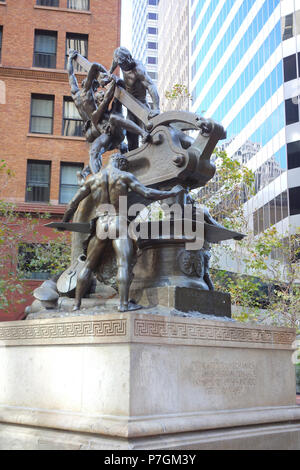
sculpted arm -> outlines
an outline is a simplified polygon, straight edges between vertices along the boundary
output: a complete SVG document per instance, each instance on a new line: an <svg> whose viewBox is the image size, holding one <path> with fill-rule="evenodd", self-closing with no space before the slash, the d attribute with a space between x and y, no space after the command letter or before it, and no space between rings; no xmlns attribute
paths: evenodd
<svg viewBox="0 0 300 470"><path fill-rule="evenodd" d="M130 189L148 199L155 200L160 200L175 196L184 191L184 189L179 185L175 186L172 190L168 191L162 191L149 188L140 183L131 173L126 176L126 182Z"/></svg>
<svg viewBox="0 0 300 470"><path fill-rule="evenodd" d="M73 61L76 57L77 55L77 51L69 51L69 55L67 65L67 70L69 79L69 83L71 88L71 92L72 94L76 94L79 90L78 82L74 73Z"/></svg>
<svg viewBox="0 0 300 470"><path fill-rule="evenodd" d="M112 64L109 71L109 74L113 74L113 73L117 67L118 65L117 60L116 62L115 57L112 62Z"/></svg>
<svg viewBox="0 0 300 470"><path fill-rule="evenodd" d="M81 187L72 199L68 205L63 217L62 222L69 222L72 218L78 207L80 202L88 196L91 192L90 185L90 180L89 181Z"/></svg>
<svg viewBox="0 0 300 470"><path fill-rule="evenodd" d="M115 83L116 82L112 81L107 90L105 94L104 98L102 102L97 109L92 115L92 121L95 127L97 127L97 125L102 119L104 115L107 110L110 103L114 95L115 87Z"/></svg>
<svg viewBox="0 0 300 470"><path fill-rule="evenodd" d="M148 91L151 98L152 99L154 108L150 114L152 118L153 117L158 114L160 113L160 101L159 96L156 85L154 83L144 68L145 67L139 66L138 71L139 78L141 81L143 85L147 90Z"/></svg>
<svg viewBox="0 0 300 470"><path fill-rule="evenodd" d="M108 73L105 67L101 64L97 63L93 63L88 73L84 88L87 90L91 88L93 83L93 80L97 79L97 78L100 72L101 73L107 74Z"/></svg>

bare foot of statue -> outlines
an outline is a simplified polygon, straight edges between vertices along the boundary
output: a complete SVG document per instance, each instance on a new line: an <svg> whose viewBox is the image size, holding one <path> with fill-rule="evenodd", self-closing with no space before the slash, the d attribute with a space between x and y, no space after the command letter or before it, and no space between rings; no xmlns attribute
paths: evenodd
<svg viewBox="0 0 300 470"><path fill-rule="evenodd" d="M144 307L140 305L135 303L134 301L129 301L128 304L120 304L119 308L118 306L118 311L122 312L138 310L143 308Z"/></svg>

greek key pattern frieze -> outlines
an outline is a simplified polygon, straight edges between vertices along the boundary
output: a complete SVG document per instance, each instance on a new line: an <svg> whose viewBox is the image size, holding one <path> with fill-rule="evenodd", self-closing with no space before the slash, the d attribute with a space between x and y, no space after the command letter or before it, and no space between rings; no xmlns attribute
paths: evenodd
<svg viewBox="0 0 300 470"><path fill-rule="evenodd" d="M23 340L46 339L74 338L97 337L103 337L126 336L127 332L127 319L115 319L113 320L85 321L58 323L39 325L30 325L18 326L0 327L0 340Z"/></svg>
<svg viewBox="0 0 300 470"><path fill-rule="evenodd" d="M295 338L294 332L282 331L275 331L263 329L214 326L192 324L176 322L169 322L135 319L135 336L140 337L151 337L156 338L160 337L169 338L186 339L205 340L220 341L241 342L274 344L291 345Z"/></svg>

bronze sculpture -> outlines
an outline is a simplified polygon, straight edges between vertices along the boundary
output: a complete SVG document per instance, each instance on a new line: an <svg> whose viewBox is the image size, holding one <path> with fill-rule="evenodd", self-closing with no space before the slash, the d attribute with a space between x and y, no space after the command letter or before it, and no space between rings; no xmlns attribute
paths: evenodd
<svg viewBox="0 0 300 470"><path fill-rule="evenodd" d="M93 174L97 173L100 169L102 165L102 155L104 152L118 148L121 152L127 151L127 147L122 146L125 136L124 130L132 135L141 136L144 144L149 138L149 134L130 119L125 119L122 114L122 106L114 97L115 87L119 79L113 75L108 76L106 69L101 64L95 63L91 64L87 77L82 83L82 88L80 89L74 73L73 61L80 55L76 50L70 50L67 67L71 89L72 98L84 123L83 129L86 138L90 145L90 152L89 165L90 169ZM102 85L104 86L109 84L107 90L99 92L96 90ZM97 79L100 73L102 77L99 83ZM113 99L111 110L108 108Z"/></svg>
<svg viewBox="0 0 300 470"><path fill-rule="evenodd" d="M192 224L196 208L194 201L185 195L189 190L203 186L214 176L216 169L210 158L219 140L227 137L223 127L210 119L203 118L193 113L175 111L159 113L159 97L155 86L140 62L135 60L127 49L121 47L115 50L112 65L109 72L100 64L90 62L75 51L70 51L68 69L74 102L82 112L87 139L90 143L90 165L94 174L89 176L68 206L62 222L47 225L51 227L75 232L72 241L73 264L80 258L83 266L72 280L72 291L76 285L74 310L80 310L82 299L88 291L93 272L101 282L113 282L116 270L120 296L119 311L136 310L142 306L129 301L129 287L138 301L147 290L163 288L167 285L184 290L195 289L201 292L209 310L212 302L216 302L215 313L226 300L230 311L230 301L223 298L221 293L215 292L209 273L210 244L233 238L239 239L242 235L228 230L216 222L205 208L202 224L204 228L204 244L201 248L187 247L185 233L178 239L174 238L174 228L178 220L170 219L171 235L167 240L159 234L158 239L131 238L128 234L128 223L136 218L127 212L136 203L147 205L153 200L168 199L168 204L180 203L182 210L185 204L192 206L191 217ZM81 94L71 66L74 59L87 71L88 80L83 82L84 90ZM117 148L121 153L127 150L124 145L124 130L126 130L129 150L126 155L114 154L106 168L102 168L101 156L105 151ZM57 283L60 295L68 295L71 286L64 286L66 270ZM126 211L119 211L120 198L128 195ZM190 299L185 308L197 310L202 307ZM121 80L112 73L119 65L125 79ZM152 99L154 109L150 109L146 97L148 91ZM126 106L129 119L123 119L122 106ZM190 137L186 132L194 130L194 138ZM142 136L142 145L139 146L138 136ZM136 264L136 253L139 249L139 258ZM184 222L181 215L179 223Z"/></svg>
<svg viewBox="0 0 300 470"><path fill-rule="evenodd" d="M141 62L133 58L129 50L123 47L120 47L115 50L112 64L109 73L112 74L118 65L123 73L124 87L127 92L131 95L140 103L149 109L149 118L152 118L160 113L159 104L159 95L156 86L152 80ZM128 147L129 151L133 150L138 147L138 138L130 132L127 132ZM128 111L127 117L131 120L135 122L140 126L144 125L129 109ZM147 101L147 92L148 92L153 102L153 108L152 111Z"/></svg>
<svg viewBox="0 0 300 470"><path fill-rule="evenodd" d="M83 268L79 275L77 282L74 311L81 307L81 301L91 277L101 260L101 255L106 247L109 240L101 237L103 231L114 230L117 237L111 241L116 255L118 270L117 278L119 287L120 302L119 311L135 310L140 307L128 300L130 286L132 275L131 269L134 255L134 241L128 236L120 237L122 223L127 227L127 217L121 214L119 205L120 197L127 196L129 190L136 192L148 199L157 200L175 196L184 191L180 185L169 191L160 191L146 187L139 182L132 174L124 170L127 166L127 159L120 154L115 154L110 157L108 165L95 175L88 179L70 202L63 218L63 222L69 222L77 209L81 201L91 194L96 208L96 216L95 231L89 241L87 251L87 258ZM107 210L109 204L113 212Z"/></svg>

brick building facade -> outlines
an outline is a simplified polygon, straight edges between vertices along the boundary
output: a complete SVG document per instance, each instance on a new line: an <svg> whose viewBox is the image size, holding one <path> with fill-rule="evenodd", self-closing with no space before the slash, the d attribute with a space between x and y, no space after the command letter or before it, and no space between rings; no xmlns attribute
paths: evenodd
<svg viewBox="0 0 300 470"><path fill-rule="evenodd" d="M76 171L88 162L88 147L80 131L81 127L76 110L70 100L70 91L66 69L66 53L69 47L77 49L91 61L101 62L105 67L110 68L114 49L120 45L120 20L121 0L0 0L0 159L5 161L14 174L9 184L0 187L0 199L15 203L18 211L34 213L40 211L50 212L52 218L60 218L69 199L76 189ZM13 319L0 312L0 320ZM84 74L77 72L79 84L84 78ZM18 318L23 314L19 309Z"/></svg>

